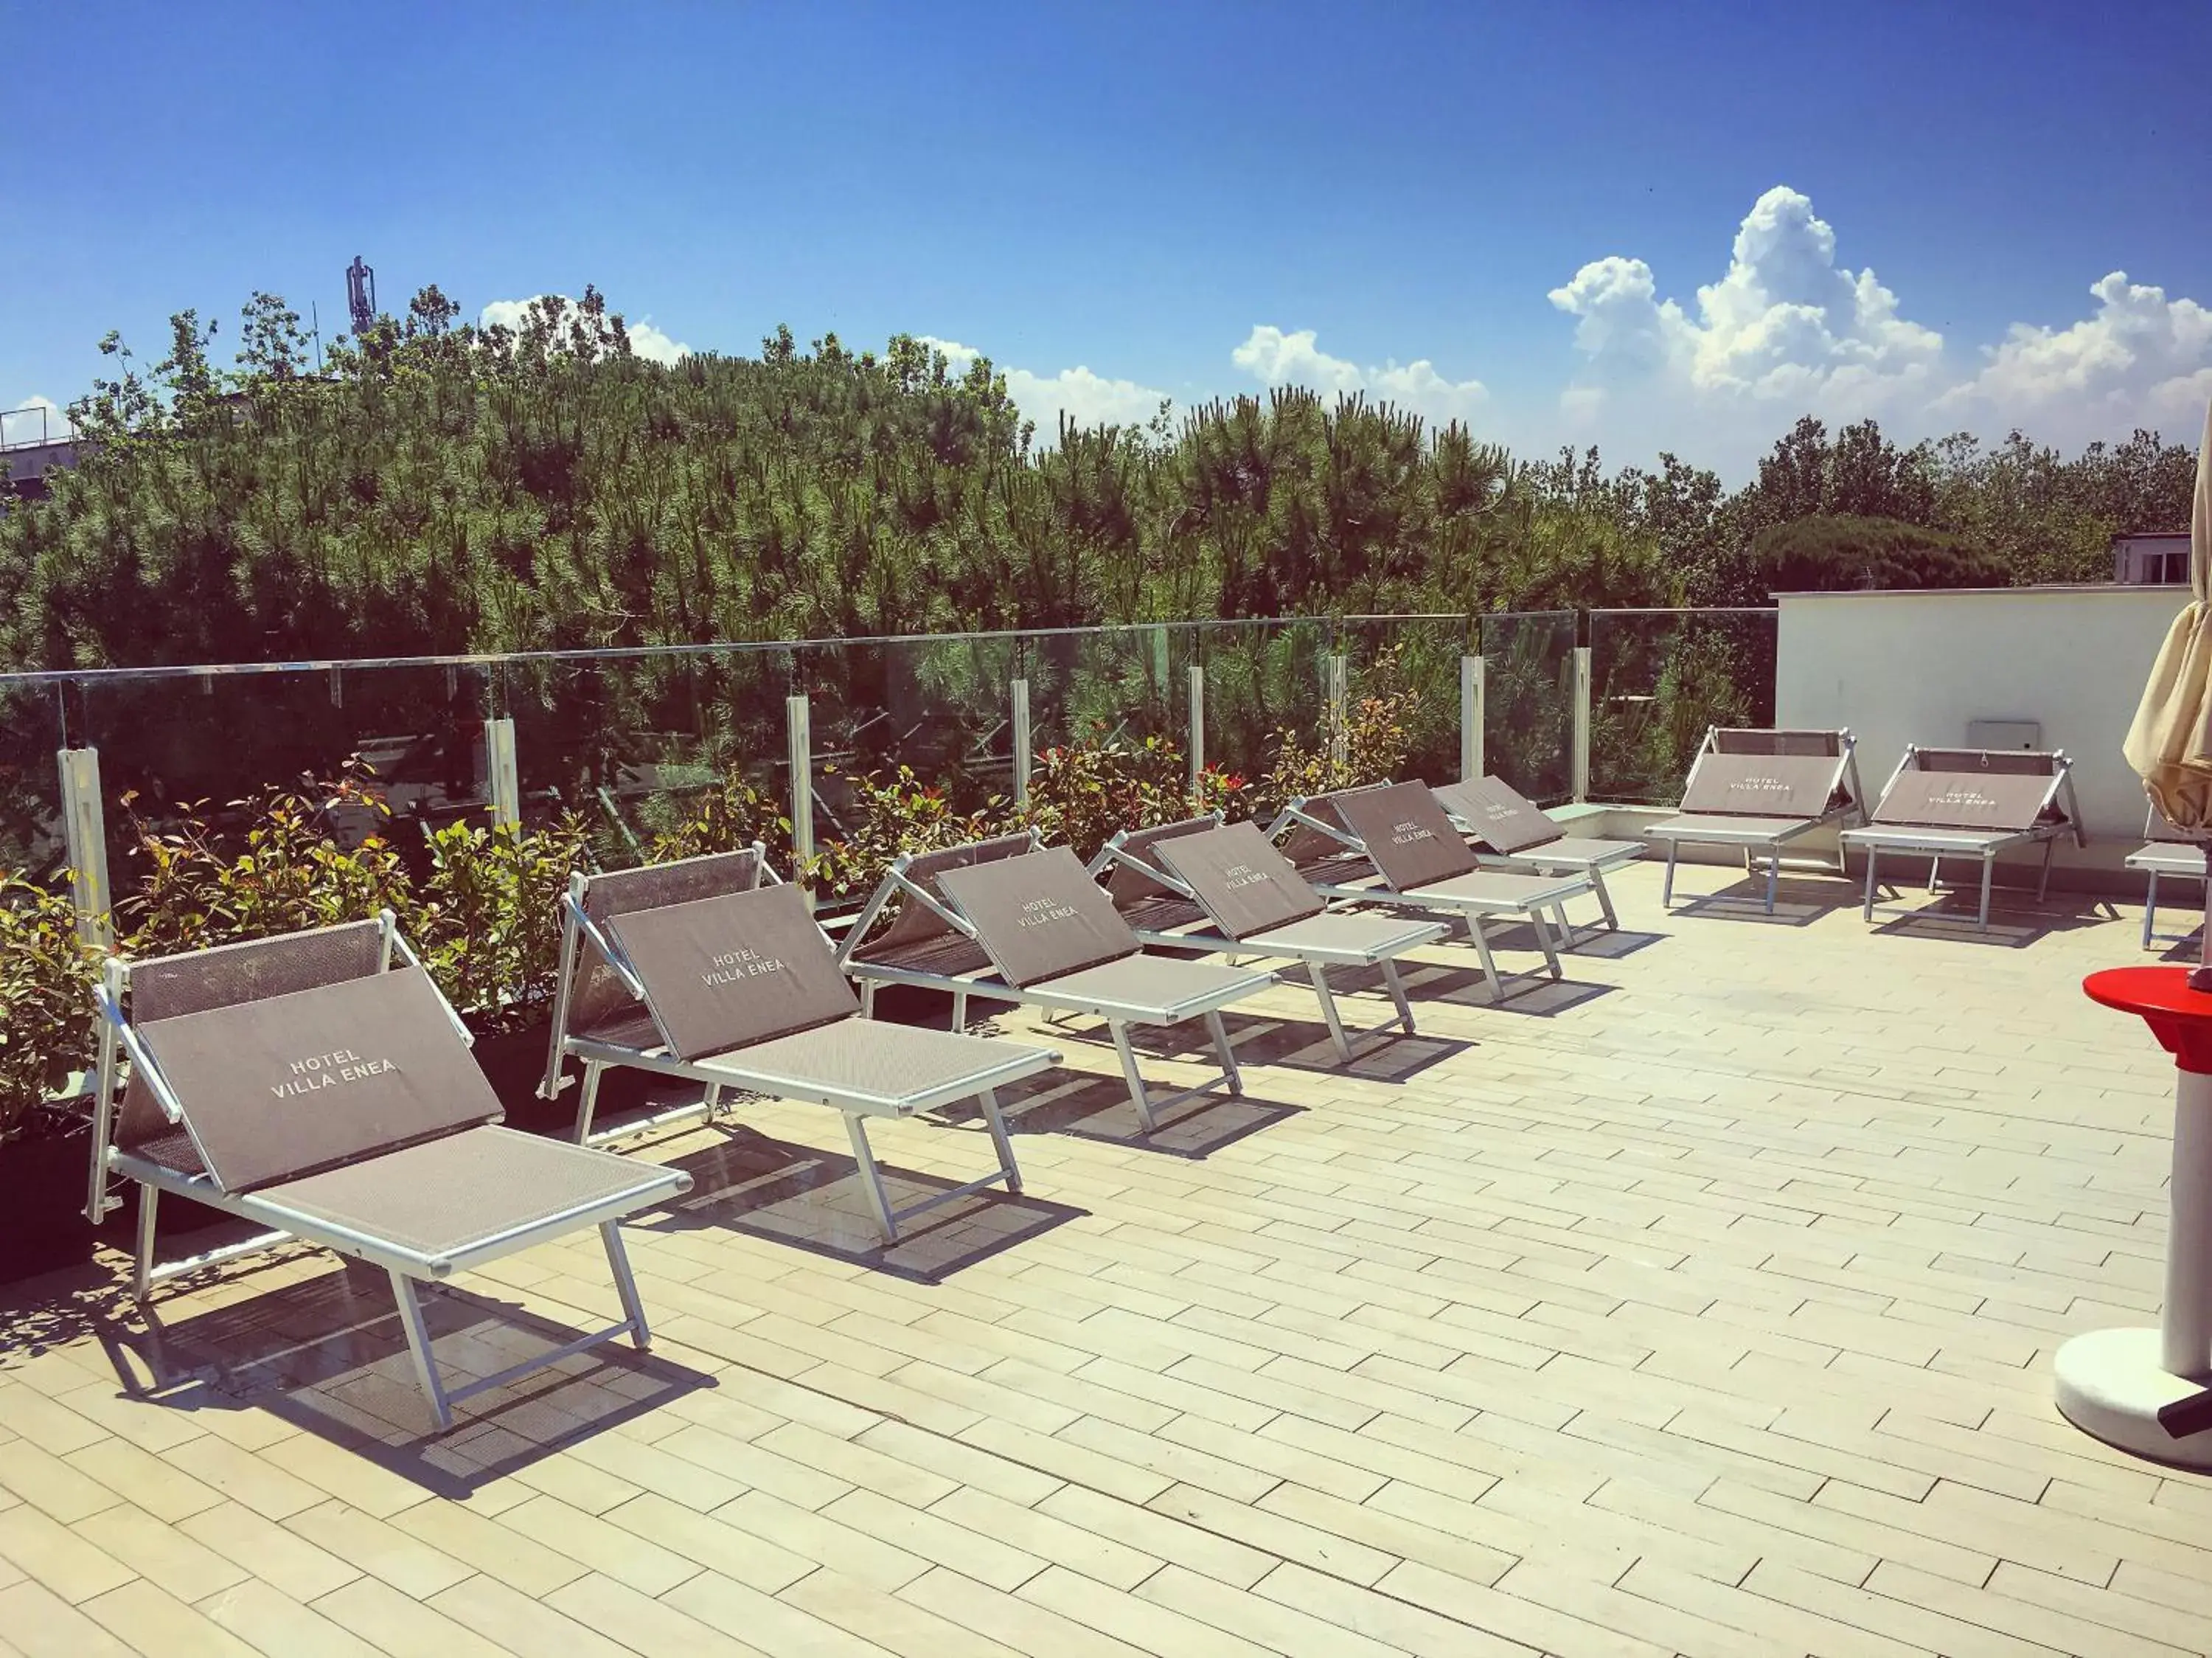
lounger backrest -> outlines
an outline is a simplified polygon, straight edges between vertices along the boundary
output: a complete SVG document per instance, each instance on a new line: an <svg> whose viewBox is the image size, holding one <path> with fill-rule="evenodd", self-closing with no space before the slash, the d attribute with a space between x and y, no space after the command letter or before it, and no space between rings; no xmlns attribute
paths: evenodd
<svg viewBox="0 0 2212 1658"><path fill-rule="evenodd" d="M1498 777L1487 776L1436 787L1432 792L1449 814L1464 822L1481 844L1500 855L1525 850L1563 838L1563 830L1540 808Z"/></svg>
<svg viewBox="0 0 2212 1658"><path fill-rule="evenodd" d="M2057 816L2053 796L2064 768L2062 758L2051 753L1953 749L1915 749L1886 791L1872 818L1875 825L1984 831L2027 832L2047 816Z"/></svg>
<svg viewBox="0 0 2212 1658"><path fill-rule="evenodd" d="M1355 881L1374 873L1371 861L1336 835L1308 823L1292 820L1287 829L1277 825L1276 845L1303 876L1320 875L1333 881ZM1368 783L1308 797L1301 803L1305 815L1331 829L1353 835L1340 808L1342 801L1392 785Z"/></svg>
<svg viewBox="0 0 2212 1658"><path fill-rule="evenodd" d="M222 1192L250 1191L499 1119L501 1107L425 972L411 966L160 1019L134 1018L137 1033L180 1106L201 1160ZM460 1191L453 1200L465 1210L469 1194Z"/></svg>
<svg viewBox="0 0 2212 1658"><path fill-rule="evenodd" d="M905 866L905 878L924 891L941 897L939 881L945 872L997 863L1026 854L1034 849L1035 842L1025 831L917 855ZM946 921L924 905L906 901L899 905L890 923L868 944L870 956L941 938L953 930Z"/></svg>
<svg viewBox="0 0 2212 1658"><path fill-rule="evenodd" d="M1336 796L1338 814L1364 846L1368 857L1394 890L1406 892L1469 872L1477 867L1475 859L1426 784L1413 781Z"/></svg>
<svg viewBox="0 0 2212 1658"><path fill-rule="evenodd" d="M678 1058L697 1059L849 1017L859 1011L859 1003L797 886L778 885L619 915L608 923L612 937L643 983L653 1021Z"/></svg>
<svg viewBox="0 0 2212 1658"><path fill-rule="evenodd" d="M726 894L753 891L761 884L767 866L759 849L748 848L590 875L581 899L586 914L603 929L617 916ZM585 1038L611 1034L635 1026L642 1009L618 975L588 937L582 941L573 969L568 1031Z"/></svg>
<svg viewBox="0 0 2212 1658"><path fill-rule="evenodd" d="M1715 728L1711 734L1713 747L1720 753L1840 758L1844 751L1844 734L1838 730Z"/></svg>
<svg viewBox="0 0 2212 1658"><path fill-rule="evenodd" d="M1751 816L1792 819L1819 819L1829 812L1840 783L1841 759L1838 756L1798 752L1710 748L1701 751L1692 769L1680 808L1686 813L1722 816ZM1728 735L1787 737L1803 734L1735 733Z"/></svg>
<svg viewBox="0 0 2212 1658"><path fill-rule="evenodd" d="M1139 943L1109 899L1066 847L1054 847L977 867L946 870L939 878L940 889L976 930L978 939L1003 977L1013 986L1025 986L1138 954Z"/></svg>
<svg viewBox="0 0 2212 1658"><path fill-rule="evenodd" d="M363 921L131 962L129 973L131 1015L140 1023L166 1020L376 974L384 963L383 924L378 920ZM144 1078L133 1074L125 1089L112 1137L115 1144L128 1150L175 1132Z"/></svg>
<svg viewBox="0 0 2212 1658"><path fill-rule="evenodd" d="M1214 923L1230 938L1240 940L1314 916L1325 909L1324 900L1255 825L1243 821L1171 840L1158 848L1162 861L1192 892Z"/></svg>
<svg viewBox="0 0 2212 1658"><path fill-rule="evenodd" d="M1161 867L1163 844L1201 835L1219 827L1219 820L1210 814L1127 832L1117 836L1113 844L1121 855L1110 863L1104 887L1118 905L1173 893L1173 889L1146 872Z"/></svg>

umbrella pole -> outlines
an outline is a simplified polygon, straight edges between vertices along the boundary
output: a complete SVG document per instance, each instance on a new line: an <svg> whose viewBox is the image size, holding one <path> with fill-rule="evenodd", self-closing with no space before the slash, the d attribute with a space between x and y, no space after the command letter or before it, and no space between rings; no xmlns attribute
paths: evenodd
<svg viewBox="0 0 2212 1658"><path fill-rule="evenodd" d="M2203 991L2212 991L2212 841L2203 843L2208 856L2208 876L2204 883L2204 915L2200 934L2199 965L2191 971L2188 982L2191 989Z"/></svg>

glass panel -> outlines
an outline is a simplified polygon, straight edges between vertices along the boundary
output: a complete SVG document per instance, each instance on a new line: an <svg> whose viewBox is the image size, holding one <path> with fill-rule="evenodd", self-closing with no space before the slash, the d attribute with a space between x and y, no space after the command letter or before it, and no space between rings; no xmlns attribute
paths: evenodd
<svg viewBox="0 0 2212 1658"><path fill-rule="evenodd" d="M252 803L269 789L335 780L355 761L385 795L392 814L385 832L410 839L489 801L483 732L488 676L482 666L402 666L115 677L81 682L82 729L71 735L100 750L112 886L118 899L138 883L138 826L156 832L174 827L194 808L220 833L242 832L253 816ZM364 813L340 813L331 826L341 839L364 836L378 821Z"/></svg>
<svg viewBox="0 0 2212 1658"><path fill-rule="evenodd" d="M1488 613L1480 619L1481 654L1485 661L1484 767L1530 799L1546 806L1569 800L1572 791L1573 653L1576 642L1576 618L1572 612Z"/></svg>
<svg viewBox="0 0 2212 1658"><path fill-rule="evenodd" d="M587 827L592 857L603 868L630 867L654 855L699 850L761 832L781 869L788 863L788 838L758 819L788 815L787 698L792 687L791 652L784 647L507 660L500 667L501 704L514 720L524 821L535 827L574 811Z"/></svg>
<svg viewBox="0 0 2212 1658"><path fill-rule="evenodd" d="M68 857L62 818L57 753L64 746L63 686L54 682L0 684L0 872L17 873L44 883L62 885Z"/></svg>
<svg viewBox="0 0 2212 1658"><path fill-rule="evenodd" d="M1208 763L1254 783L1271 771L1280 749L1279 733L1288 728L1307 744L1320 742L1326 701L1326 661L1329 643L1329 625L1318 621L1230 621L1200 625L1195 630L1195 653L1205 670L1205 757Z"/></svg>
<svg viewBox="0 0 2212 1658"><path fill-rule="evenodd" d="M1036 751L1075 743L1138 745L1151 736L1165 736L1182 748L1187 741L1188 647L1182 628L1152 625L1040 633L1026 637L1022 657L1030 685L1032 747Z"/></svg>
<svg viewBox="0 0 2212 1658"><path fill-rule="evenodd" d="M851 778L872 775L885 782L905 765L923 786L943 789L955 810L967 812L1012 796L1013 765L1010 681L1015 677L1018 640L1011 633L808 644L796 652L800 687L809 696L818 837L846 833L854 801Z"/></svg>
<svg viewBox="0 0 2212 1658"><path fill-rule="evenodd" d="M1710 725L1768 727L1773 721L1778 612L1771 609L1594 613L1590 616L1592 684L1590 793L1593 799L1666 803L1678 802L1691 759Z"/></svg>
<svg viewBox="0 0 2212 1658"><path fill-rule="evenodd" d="M1404 720L1407 746L1406 759L1396 770L1400 778L1440 783L1458 778L1460 757L1460 661L1469 651L1470 619L1456 616L1353 617L1339 625L1339 647L1347 656L1347 698L1355 704L1360 698L1410 691L1413 699Z"/></svg>

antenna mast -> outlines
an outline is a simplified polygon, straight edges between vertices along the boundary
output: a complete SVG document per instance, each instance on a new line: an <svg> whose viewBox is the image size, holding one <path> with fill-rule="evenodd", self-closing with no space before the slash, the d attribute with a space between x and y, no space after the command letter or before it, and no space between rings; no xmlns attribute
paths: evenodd
<svg viewBox="0 0 2212 1658"><path fill-rule="evenodd" d="M365 336L374 326L377 314L374 271L358 254L346 271L352 329L356 338Z"/></svg>

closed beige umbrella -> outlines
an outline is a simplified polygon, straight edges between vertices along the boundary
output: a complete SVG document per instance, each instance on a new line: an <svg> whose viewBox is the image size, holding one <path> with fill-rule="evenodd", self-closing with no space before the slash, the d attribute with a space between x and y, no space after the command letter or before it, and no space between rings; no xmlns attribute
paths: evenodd
<svg viewBox="0 0 2212 1658"><path fill-rule="evenodd" d="M2208 409L2205 436L2200 448L2191 520L2191 600L2173 623L2156 660L2123 751L2130 765L2142 777L2153 806L2174 826L2212 839L2212 409ZM2212 964L2212 883L2208 883L2203 960Z"/></svg>

